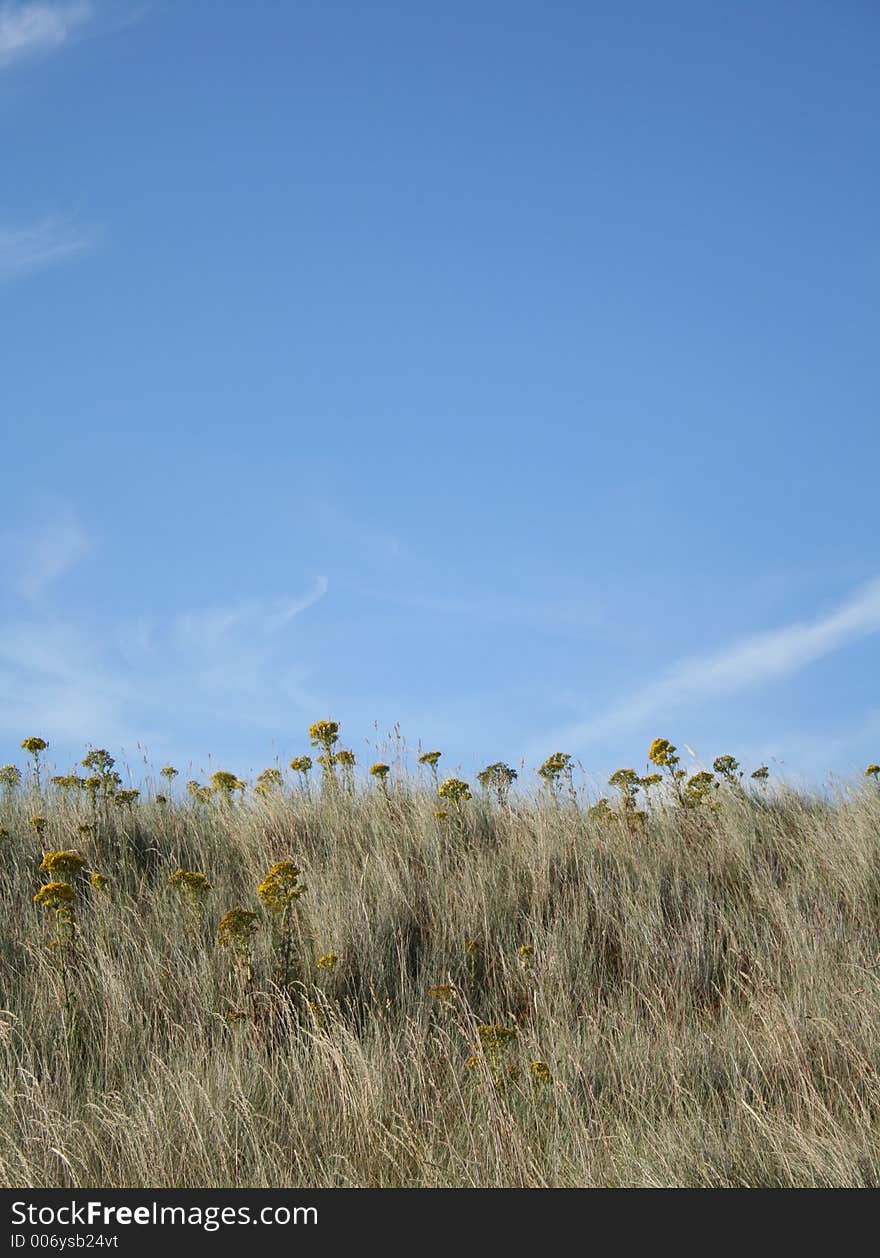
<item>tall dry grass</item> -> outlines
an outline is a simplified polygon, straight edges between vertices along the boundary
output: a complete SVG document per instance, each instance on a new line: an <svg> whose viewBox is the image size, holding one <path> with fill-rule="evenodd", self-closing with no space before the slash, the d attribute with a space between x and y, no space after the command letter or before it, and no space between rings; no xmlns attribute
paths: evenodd
<svg viewBox="0 0 880 1258"><path fill-rule="evenodd" d="M35 799L12 791L2 806L0 989L0 1183L6 1186L356 1186L879 1185L880 1167L880 792L865 782L828 801L787 792L720 792L720 810L655 806L644 825L591 818L571 802L520 798L508 807L478 799L444 820L435 816L436 796L414 784L315 798L284 791L236 805L183 803L106 810L96 834L77 832L90 813L77 799L44 798L45 834L28 827ZM259 912L254 891L270 864L287 858L301 867L308 891L297 903L292 985L281 991L269 927L256 935L252 978L216 940L217 920L235 903ZM33 903L43 849L73 847L110 879L103 893L77 878L77 937L62 965L49 914ZM205 872L212 883L203 919L194 927L167 881L177 867ZM517 1028L496 1056L477 1051L480 1023ZM316 969L318 955L337 953L335 969ZM447 984L448 1001L427 990Z"/></svg>

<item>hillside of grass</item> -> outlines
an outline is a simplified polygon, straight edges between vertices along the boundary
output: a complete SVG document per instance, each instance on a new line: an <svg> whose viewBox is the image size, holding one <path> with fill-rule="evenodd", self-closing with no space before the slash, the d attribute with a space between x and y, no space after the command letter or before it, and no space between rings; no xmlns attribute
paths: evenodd
<svg viewBox="0 0 880 1258"><path fill-rule="evenodd" d="M333 742L318 744L326 763L264 774L254 789L234 777L180 791L169 772L157 787L125 792L108 756L65 778L37 781L41 760L5 777L0 812L0 1184L7 1186L880 1186L880 791L871 775L820 799L740 774L727 762L697 783L681 778L674 752L652 744L654 774L617 780L604 803L585 800L572 788L568 762L546 768L533 793L501 772L451 788L427 761L413 777L379 771L357 778Z"/></svg>

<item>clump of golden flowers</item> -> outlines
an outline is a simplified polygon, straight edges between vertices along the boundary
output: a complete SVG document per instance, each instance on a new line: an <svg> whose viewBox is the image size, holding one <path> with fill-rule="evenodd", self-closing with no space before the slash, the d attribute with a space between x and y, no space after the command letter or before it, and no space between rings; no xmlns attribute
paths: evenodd
<svg viewBox="0 0 880 1258"><path fill-rule="evenodd" d="M547 1063L543 1061L532 1061L529 1066L529 1072L531 1077L539 1083L549 1083L552 1079L552 1075L549 1067Z"/></svg>
<svg viewBox="0 0 880 1258"><path fill-rule="evenodd" d="M608 780L608 784L618 790L621 796L621 806L624 812L633 812L637 806L637 793L642 784L642 780L633 768L622 768L614 771Z"/></svg>
<svg viewBox="0 0 880 1258"><path fill-rule="evenodd" d="M655 738L651 743L648 753L648 758L650 762L664 768L675 767L679 762L679 758L676 753L677 749L667 738Z"/></svg>
<svg viewBox="0 0 880 1258"><path fill-rule="evenodd" d="M441 983L428 988L427 993L434 999L443 1004L447 1005L452 1003L456 994L456 990L453 984L449 983Z"/></svg>
<svg viewBox="0 0 880 1258"><path fill-rule="evenodd" d="M518 962L521 968L525 970L530 969L534 960L534 946L530 944L523 944L518 947Z"/></svg>
<svg viewBox="0 0 880 1258"><path fill-rule="evenodd" d="M6 791L14 791L21 783L22 777L21 772L16 765L9 763L0 767L0 783Z"/></svg>
<svg viewBox="0 0 880 1258"><path fill-rule="evenodd" d="M70 908L75 898L75 890L68 881L59 880L43 884L35 894L33 898L35 903L48 909L61 910Z"/></svg>
<svg viewBox="0 0 880 1258"><path fill-rule="evenodd" d="M468 783L453 777L444 780L438 788L438 794L440 798L450 800L453 804L458 805L467 800L471 799L471 793Z"/></svg>
<svg viewBox="0 0 880 1258"><path fill-rule="evenodd" d="M390 772L390 766L382 762L377 762L370 767L369 774L376 779L380 787L386 798L390 798L388 790L388 776Z"/></svg>
<svg viewBox="0 0 880 1258"><path fill-rule="evenodd" d="M177 892L182 904L189 908L200 909L212 888L211 884L205 874L199 871L186 870L179 868L168 877L169 885Z"/></svg>
<svg viewBox="0 0 880 1258"><path fill-rule="evenodd" d="M324 1008L320 1002L316 1000L306 1000L305 1006L314 1022L317 1027L322 1030L327 1027L327 1017Z"/></svg>
<svg viewBox="0 0 880 1258"><path fill-rule="evenodd" d="M265 769L258 775L254 789L256 793L262 796L270 796L283 786L283 777L281 771L276 767Z"/></svg>
<svg viewBox="0 0 880 1258"><path fill-rule="evenodd" d="M231 802L233 793L237 791L243 792L246 787L246 783L238 778L236 774L226 771L220 770L213 773L211 777L211 785L213 790L227 802Z"/></svg>
<svg viewBox="0 0 880 1258"><path fill-rule="evenodd" d="M666 770L672 782L680 803L684 805L685 801L680 782L687 776L686 771L680 768L680 759L677 753L677 748L666 738L655 738L651 743L648 753L648 760L662 769Z"/></svg>
<svg viewBox="0 0 880 1258"><path fill-rule="evenodd" d="M47 827L48 822L46 817L40 815L30 816L28 823L31 828L37 832L37 834L42 835Z"/></svg>
<svg viewBox="0 0 880 1258"><path fill-rule="evenodd" d="M84 788L84 779L75 773L53 776L50 780L51 784L65 793L76 790L80 790Z"/></svg>
<svg viewBox="0 0 880 1258"><path fill-rule="evenodd" d="M103 873L96 871L92 871L89 876L90 885L97 891L102 892L106 890L108 886L108 879Z"/></svg>
<svg viewBox="0 0 880 1258"><path fill-rule="evenodd" d="M494 1083L498 1086L506 1079L515 1077L516 1069L508 1060L508 1054L517 1032L516 1027L498 1023L494 1024L480 1024L477 1029L478 1039L477 1052L467 1059L466 1065L470 1069L476 1069L483 1060L488 1067Z"/></svg>
<svg viewBox="0 0 880 1258"><path fill-rule="evenodd" d="M306 892L307 888L299 882L301 870L290 861L282 861L273 865L257 888L257 895L266 910L273 914L281 915Z"/></svg>
<svg viewBox="0 0 880 1258"><path fill-rule="evenodd" d="M178 776L178 771L174 766L167 764L161 768L160 773L167 780L170 787L175 777Z"/></svg>
<svg viewBox="0 0 880 1258"><path fill-rule="evenodd" d="M310 771L312 767L312 759L307 755L301 755L291 760L289 768L295 772L306 776Z"/></svg>
<svg viewBox="0 0 880 1258"><path fill-rule="evenodd" d="M91 775L82 780L82 789L86 791L89 796L93 808L96 807L98 794L100 793L102 785L102 779L97 775Z"/></svg>
<svg viewBox="0 0 880 1258"><path fill-rule="evenodd" d="M766 782L769 777L769 768L765 765L761 765L751 773L751 778L756 781L761 782Z"/></svg>
<svg viewBox="0 0 880 1258"><path fill-rule="evenodd" d="M867 766L864 776L869 777L873 777L875 780L880 781L880 765L872 763Z"/></svg>
<svg viewBox="0 0 880 1258"><path fill-rule="evenodd" d="M597 802L588 809L588 815L590 819L603 824L611 823L619 821L619 817L612 808L607 797L601 797Z"/></svg>
<svg viewBox="0 0 880 1258"><path fill-rule="evenodd" d="M210 800L212 787L200 784L197 780L189 780L187 783L187 791L196 804L205 804Z"/></svg>
<svg viewBox="0 0 880 1258"><path fill-rule="evenodd" d="M316 967L320 970L333 971L336 967L338 961L338 957L336 953L331 951L318 957L316 963Z"/></svg>
<svg viewBox="0 0 880 1258"><path fill-rule="evenodd" d="M427 765L434 770L442 754L438 749L420 754L417 761L421 765Z"/></svg>
<svg viewBox="0 0 880 1258"><path fill-rule="evenodd" d="M496 1052L507 1048L517 1033L516 1027L500 1024L480 1024L478 1028L479 1046L485 1052Z"/></svg>
<svg viewBox="0 0 880 1258"><path fill-rule="evenodd" d="M334 747L338 740L340 727L339 722L330 720L320 720L309 726L309 737L313 746L322 748L327 755L331 755Z"/></svg>
<svg viewBox="0 0 880 1258"><path fill-rule="evenodd" d="M45 852L38 870L42 873L50 875L52 879L72 883L76 876L85 865L85 860L77 851L70 849Z"/></svg>
<svg viewBox="0 0 880 1258"><path fill-rule="evenodd" d="M125 807L132 808L140 796L140 790L133 788L132 789L118 790L114 796L114 804L121 809Z"/></svg>
<svg viewBox="0 0 880 1258"><path fill-rule="evenodd" d="M246 910L240 906L235 906L225 913L218 924L217 938L220 945L231 949L242 962L249 962L252 940L258 928L259 917L257 913Z"/></svg>
<svg viewBox="0 0 880 1258"><path fill-rule="evenodd" d="M711 801L711 797L718 784L713 774L704 770L693 775L688 779L683 792L683 801L686 807L695 808Z"/></svg>
<svg viewBox="0 0 880 1258"><path fill-rule="evenodd" d="M75 930L75 892L73 887L68 881L59 879L48 882L42 885L33 897L34 903L54 913L58 935L51 945L60 949L73 941Z"/></svg>
<svg viewBox="0 0 880 1258"><path fill-rule="evenodd" d="M33 757L34 763L34 774L38 792L41 788L40 775L40 754L47 749L49 745L47 741L39 737L30 737L23 740L21 744L21 748L26 751Z"/></svg>
<svg viewBox="0 0 880 1258"><path fill-rule="evenodd" d="M496 762L487 766L477 775L478 780L483 789L494 793L500 806L505 802L513 783L518 777L517 771L502 762Z"/></svg>
<svg viewBox="0 0 880 1258"><path fill-rule="evenodd" d="M571 756L566 753L557 752L549 756L538 769L538 773L551 795L555 797L558 789L562 781L567 781L571 790Z"/></svg>
<svg viewBox="0 0 880 1258"><path fill-rule="evenodd" d="M713 768L716 773L731 785L736 785L742 776L739 763L732 755L725 754L715 758L713 762Z"/></svg>
<svg viewBox="0 0 880 1258"><path fill-rule="evenodd" d="M115 760L106 749L98 748L90 750L80 763L92 771L92 777L86 780L86 787L94 791L100 790L104 797L109 799L123 783L119 775L114 769Z"/></svg>

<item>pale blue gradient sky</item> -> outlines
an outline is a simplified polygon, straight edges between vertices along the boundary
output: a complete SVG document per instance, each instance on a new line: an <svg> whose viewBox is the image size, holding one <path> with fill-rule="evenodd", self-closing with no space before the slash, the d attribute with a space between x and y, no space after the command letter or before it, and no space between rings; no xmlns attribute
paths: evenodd
<svg viewBox="0 0 880 1258"><path fill-rule="evenodd" d="M207 757L244 775L306 749L305 726L332 715L363 759L395 724L471 772L489 759L534 765L557 748L576 754L599 780L620 763L639 765L656 734L708 758L726 750L794 776L856 771L880 757L878 479L880 14L872 3L495 2L248 3L0 2L0 397L4 462L0 622L0 761L28 734L47 736L61 768L92 744L206 767Z"/></svg>

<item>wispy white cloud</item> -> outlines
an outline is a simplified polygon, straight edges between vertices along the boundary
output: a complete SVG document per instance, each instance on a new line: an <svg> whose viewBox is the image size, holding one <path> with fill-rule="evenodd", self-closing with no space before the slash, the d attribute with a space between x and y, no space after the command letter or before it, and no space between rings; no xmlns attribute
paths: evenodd
<svg viewBox="0 0 880 1258"><path fill-rule="evenodd" d="M94 17L95 6L87 0L68 0L64 3L51 3L47 0L14 3L9 1L0 6L0 68L37 52L51 51L64 45L77 31Z"/></svg>
<svg viewBox="0 0 880 1258"><path fill-rule="evenodd" d="M576 749L637 729L655 717L669 715L691 703L736 692L794 674L817 660L865 636L880 631L880 578L870 581L837 608L813 620L796 622L775 630L752 635L714 653L687 658L673 667L667 674L586 721L574 723L543 740L542 747L552 741Z"/></svg>
<svg viewBox="0 0 880 1258"><path fill-rule="evenodd" d="M217 645L227 640L237 631L245 630L249 636L256 634L262 637L273 634L282 628L303 611L324 597L330 587L327 578L320 575L306 594L298 598L283 597L271 599L243 600L211 608L182 613L175 618L174 628L178 641L184 644Z"/></svg>
<svg viewBox="0 0 880 1258"><path fill-rule="evenodd" d="M32 603L38 601L53 583L70 571L89 551L91 542L83 527L73 515L66 515L47 523L35 531L29 538L10 540L9 550L15 557L15 587L20 596Z"/></svg>
<svg viewBox="0 0 880 1258"><path fill-rule="evenodd" d="M303 596L253 599L165 618L109 623L104 619L98 632L85 622L44 613L11 619L0 626L0 691L5 697L0 713L0 734L5 740L38 729L55 744L81 746L87 739L119 748L147 744L166 754L192 752L191 739L217 738L219 731L259 729L263 736L288 727L292 713L321 710L319 698L310 692L308 668L291 661L291 627L295 619L327 594L328 581L321 576Z"/></svg>
<svg viewBox="0 0 880 1258"><path fill-rule="evenodd" d="M69 220L49 217L23 227L0 226L0 280L12 278L19 274L35 270L67 260L82 253L92 245L94 237L91 233Z"/></svg>

